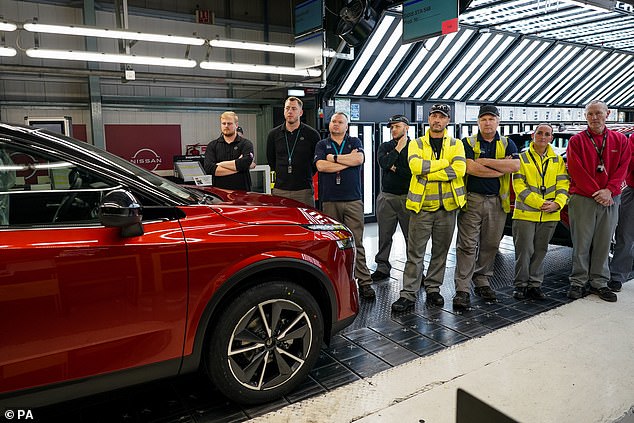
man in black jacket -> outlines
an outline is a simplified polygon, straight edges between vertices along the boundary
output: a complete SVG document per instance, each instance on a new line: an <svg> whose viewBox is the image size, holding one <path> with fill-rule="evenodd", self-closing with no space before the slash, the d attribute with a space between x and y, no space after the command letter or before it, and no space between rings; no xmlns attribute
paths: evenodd
<svg viewBox="0 0 634 423"><path fill-rule="evenodd" d="M407 156L409 140L408 136L409 120L403 115L393 115L387 123L392 135L392 140L382 143L379 147L377 159L382 171L382 189L377 198L376 209L379 237L379 248L375 258L377 265L375 272L371 276L373 282L389 278L391 267L389 259L394 234L398 223L400 226L405 239L405 245L407 245L407 240L409 217L409 213L406 207L406 198L411 177Z"/></svg>
<svg viewBox="0 0 634 423"><path fill-rule="evenodd" d="M238 117L234 112L227 111L222 114L220 118L222 133L220 137L210 142L205 150L204 167L205 172L212 175L212 186L225 189L251 191L250 168L254 167L254 150L252 142L237 133Z"/></svg>

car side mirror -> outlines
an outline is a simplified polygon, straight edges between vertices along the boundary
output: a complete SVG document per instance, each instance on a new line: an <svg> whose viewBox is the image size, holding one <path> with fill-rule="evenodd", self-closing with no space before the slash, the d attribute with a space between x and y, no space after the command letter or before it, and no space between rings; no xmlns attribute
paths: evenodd
<svg viewBox="0 0 634 423"><path fill-rule="evenodd" d="M121 236L124 237L133 237L142 235L144 233L142 223L142 207L132 193L123 189L117 189L107 193L102 199L99 210L99 217L102 224L107 227L119 227Z"/></svg>

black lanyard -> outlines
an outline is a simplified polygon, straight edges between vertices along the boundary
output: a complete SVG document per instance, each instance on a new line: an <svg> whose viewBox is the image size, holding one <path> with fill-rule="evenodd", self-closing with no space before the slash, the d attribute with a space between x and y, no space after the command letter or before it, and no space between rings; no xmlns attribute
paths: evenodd
<svg viewBox="0 0 634 423"><path fill-rule="evenodd" d="M608 134L607 130L604 129L603 139L602 142L601 149L599 149L593 137L589 132L588 130L585 131L587 136L588 136L592 143L594 147L596 152L597 152L600 163L600 166L603 167L604 165L604 161L602 155L605 148Z"/></svg>
<svg viewBox="0 0 634 423"><path fill-rule="evenodd" d="M541 178L542 183L540 187L540 192L541 190L542 195L545 194L546 189L545 182L545 177L547 169L549 163L549 159L547 156L546 160L543 160L541 170L537 163L535 158L530 150L528 152Z"/></svg>

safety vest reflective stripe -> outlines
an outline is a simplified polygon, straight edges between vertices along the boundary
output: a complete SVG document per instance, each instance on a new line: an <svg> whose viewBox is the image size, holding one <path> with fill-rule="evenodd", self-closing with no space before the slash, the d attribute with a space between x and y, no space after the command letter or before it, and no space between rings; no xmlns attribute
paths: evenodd
<svg viewBox="0 0 634 423"><path fill-rule="evenodd" d="M569 178L562 158L556 155L549 145L546 155L543 157L536 153L531 143L528 151L520 154L520 171L513 174L513 184L516 191L515 208L512 218L537 222L548 221L558 221L560 217L560 212L546 213L541 210L544 200L555 201L562 207L567 202L568 196ZM533 157L528 153L532 153Z"/></svg>
<svg viewBox="0 0 634 423"><path fill-rule="evenodd" d="M441 205L447 210L452 210L464 206L466 199L463 177L466 170L466 161L464 157L464 149L460 141L450 137L445 129L443 136L441 158L437 160L429 141L429 131L423 136L410 143L408 149L408 158L412 172L412 176L406 202L407 208L417 213L421 210L434 211L439 209Z"/></svg>

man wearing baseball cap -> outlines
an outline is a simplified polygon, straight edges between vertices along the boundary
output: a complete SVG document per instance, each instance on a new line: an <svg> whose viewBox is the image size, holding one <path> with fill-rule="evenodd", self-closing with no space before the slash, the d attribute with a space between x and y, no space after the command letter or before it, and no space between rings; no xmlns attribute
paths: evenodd
<svg viewBox="0 0 634 423"><path fill-rule="evenodd" d="M475 286L474 293L487 301L496 301L497 297L490 285L490 278L493 274L493 263L502 237L507 214L510 210L510 176L521 168L517 149L512 140L499 135L497 130L499 125L499 110L493 105L484 105L479 108L478 119L479 132L463 139L467 166L466 174L467 205L458 215L458 231L456 249L456 261L455 280L456 294L453 301L454 308L467 308L470 304L470 285L472 280Z"/></svg>
<svg viewBox="0 0 634 423"><path fill-rule="evenodd" d="M444 299L440 293L440 287L443 283L447 256L452 241L458 210L465 205L465 189L463 179L466 169L464 147L461 141L450 136L446 128L450 120L450 106L443 104L436 104L431 107L429 114L429 128L423 136L410 142L408 148L408 163L412 175L407 196L406 206L410 211L407 253L407 260L403 276L403 288L400 293L400 298L392 304L392 311L401 312L414 307L416 297L421 285L420 275L424 273L424 258L428 241L432 237L432 256L424 280L427 304L434 306L444 306Z"/></svg>
<svg viewBox="0 0 634 423"><path fill-rule="evenodd" d="M405 115L397 114L390 118L387 125L391 132L392 139L381 144L378 149L377 160L382 170L381 185L382 189L376 200L376 210L378 226L379 246L375 259L377 266L371 277L373 281L377 281L389 278L391 267L389 259L394 234L398 223L404 236L406 245L409 219L409 214L406 208L406 198L411 177L407 157L409 139L408 135L409 121Z"/></svg>

